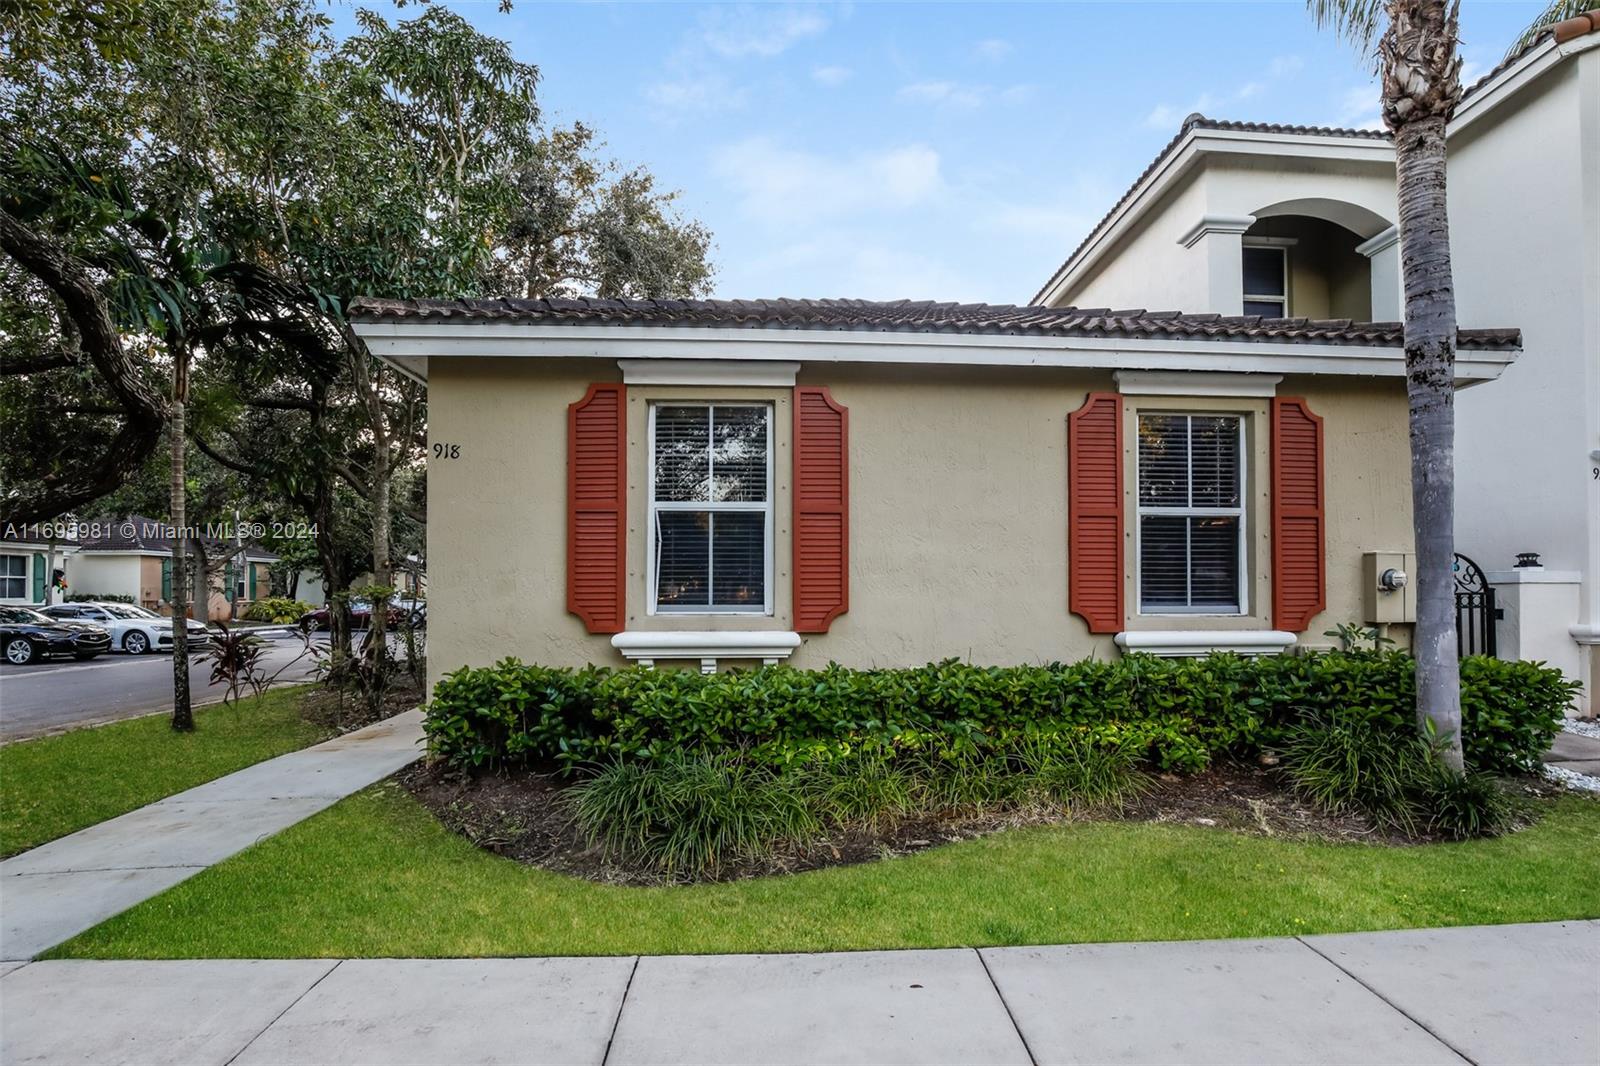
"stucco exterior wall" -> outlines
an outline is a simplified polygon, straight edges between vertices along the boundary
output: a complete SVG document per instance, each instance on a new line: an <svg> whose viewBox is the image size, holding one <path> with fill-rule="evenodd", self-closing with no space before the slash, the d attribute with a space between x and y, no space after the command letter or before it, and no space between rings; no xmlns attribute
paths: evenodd
<svg viewBox="0 0 1600 1066"><path fill-rule="evenodd" d="M66 568L70 596L107 595L131 597L135 602L142 602L141 557L133 554L111 555L78 552L68 556ZM158 565L154 587L158 596L160 591L159 560L155 560Z"/></svg>
<svg viewBox="0 0 1600 1066"><path fill-rule="evenodd" d="M1210 241L1224 241L1232 254L1239 244L1238 235L1209 236L1186 249L1178 240L1205 216L1275 218L1287 215L1334 217L1361 240L1374 235L1397 218L1393 166L1351 161L1215 156L1199 161L1178 186L1147 208L1140 224L1109 247L1106 253L1054 302L1078 306L1239 313L1238 307L1216 307L1211 275ZM1291 308L1291 314L1308 316L1336 303L1343 309L1359 310L1363 301L1349 295L1351 265L1336 267L1335 286L1340 294L1336 299L1321 280L1322 296L1307 292L1306 310ZM1359 284L1369 284L1363 272Z"/></svg>
<svg viewBox="0 0 1600 1066"><path fill-rule="evenodd" d="M1067 608L1067 417L1091 391L1115 389L1109 372L842 365L802 367L799 383L826 385L850 413L850 608L825 635L808 636L789 661L797 667L905 665L953 656L981 663L1022 663L1116 655L1110 636L1093 636ZM450 359L430 367L430 440L460 445L459 460L429 460L430 684L457 665L489 663L508 655L552 665L622 664L605 635L590 635L566 609L566 408L594 382L618 379L616 364L598 360ZM1404 393L1400 382L1371 383L1309 378L1285 381L1283 393L1303 395L1325 420L1328 517L1328 610L1306 629L1311 644L1336 622L1360 620L1362 551L1410 548ZM628 626L636 629L789 628L787 473L777 476L774 616L767 618L652 618L644 611L644 510L642 408L651 396L770 399L785 406L775 419L775 475L789 462L786 399L779 390L630 388L628 568ZM1208 620L1173 621L1173 627L1215 628ZM1266 465L1253 462L1253 478L1266 477Z"/></svg>
<svg viewBox="0 0 1600 1066"><path fill-rule="evenodd" d="M1600 570L1600 463L1588 454L1600 446L1600 278L1600 72L1600 51L1592 50L1564 62L1450 141L1449 198L1453 260L1460 320L1463 326L1512 325L1522 328L1525 353L1499 380L1463 391L1457 396L1457 539L1459 548L1490 571L1513 566L1516 552L1538 551L1548 569L1586 573L1579 613L1591 624L1600 625L1594 577Z"/></svg>

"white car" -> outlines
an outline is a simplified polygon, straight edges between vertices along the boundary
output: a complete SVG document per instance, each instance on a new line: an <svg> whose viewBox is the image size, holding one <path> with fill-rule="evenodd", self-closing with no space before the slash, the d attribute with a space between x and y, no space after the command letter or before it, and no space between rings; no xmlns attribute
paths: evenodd
<svg viewBox="0 0 1600 1066"><path fill-rule="evenodd" d="M42 613L59 620L91 621L111 633L111 649L141 656L153 650L171 652L173 643L172 619L132 604L90 601L54 605L42 609ZM190 618L187 623L187 644L190 651L204 650L210 645L211 637L205 625Z"/></svg>

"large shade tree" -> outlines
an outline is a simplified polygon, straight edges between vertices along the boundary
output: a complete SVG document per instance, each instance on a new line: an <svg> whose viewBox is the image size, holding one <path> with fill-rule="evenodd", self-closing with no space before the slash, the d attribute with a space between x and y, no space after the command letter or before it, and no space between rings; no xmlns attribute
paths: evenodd
<svg viewBox="0 0 1600 1066"><path fill-rule="evenodd" d="M1374 59L1379 78L1383 122L1394 136L1404 299L1404 344L1407 372L1414 531L1417 554L1417 618L1414 637L1418 725L1436 742L1442 762L1457 773L1463 770L1459 671L1454 600L1454 388L1457 329L1446 192L1446 126L1461 97L1458 0L1308 0L1318 24L1340 31ZM1531 25L1517 47L1535 39L1544 26L1594 6L1593 0L1556 0Z"/></svg>

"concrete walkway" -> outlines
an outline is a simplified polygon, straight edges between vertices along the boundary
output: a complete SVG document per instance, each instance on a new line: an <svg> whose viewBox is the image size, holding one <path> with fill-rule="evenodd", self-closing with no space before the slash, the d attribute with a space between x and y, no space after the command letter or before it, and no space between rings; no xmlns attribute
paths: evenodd
<svg viewBox="0 0 1600 1066"><path fill-rule="evenodd" d="M258 841L300 821L405 766L420 755L422 712L411 711L312 747L257 764L0 862L0 960L25 960L186 879Z"/></svg>
<svg viewBox="0 0 1600 1066"><path fill-rule="evenodd" d="M145 1063L974 1063L1595 1063L1600 1060L1600 921L1281 939L808 955L447 960L34 962L0 976L0 1062Z"/></svg>
<svg viewBox="0 0 1600 1066"><path fill-rule="evenodd" d="M1600 776L1600 739L1563 731L1557 734L1550 751L1542 759L1547 764L1590 776Z"/></svg>

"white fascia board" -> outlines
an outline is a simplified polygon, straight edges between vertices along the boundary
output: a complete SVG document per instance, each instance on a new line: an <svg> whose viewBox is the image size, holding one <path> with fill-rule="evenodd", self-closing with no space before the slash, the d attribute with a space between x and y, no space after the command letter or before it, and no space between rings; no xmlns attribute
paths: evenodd
<svg viewBox="0 0 1600 1066"><path fill-rule="evenodd" d="M766 361L813 363L867 363L966 366L1025 366L1104 370L1186 370L1234 373L1309 374L1404 377L1403 349L1364 345L1327 343L1021 335L903 333L862 331L643 326L545 326L517 322L360 322L355 327L374 354L387 360L449 357L590 358L613 360ZM1496 379L1516 357L1516 352L1467 350L1457 353L1457 382L1462 383Z"/></svg>
<svg viewBox="0 0 1600 1066"><path fill-rule="evenodd" d="M1277 385L1283 380L1280 374L1239 374L1193 371L1145 371L1119 370L1113 374L1119 393L1126 395L1153 395L1199 397L1270 398L1275 396Z"/></svg>
<svg viewBox="0 0 1600 1066"><path fill-rule="evenodd" d="M1567 58L1600 46L1600 33L1592 32L1558 45L1548 38L1463 101L1458 107L1447 126L1447 137L1456 135L1480 119L1492 113L1496 107Z"/></svg>
<svg viewBox="0 0 1600 1066"><path fill-rule="evenodd" d="M711 386L776 387L794 387L800 366L798 362L747 360L708 360L618 359L625 385Z"/></svg>
<svg viewBox="0 0 1600 1066"><path fill-rule="evenodd" d="M1196 128L1136 187L1132 196L1098 227L1089 240L1036 294L1034 303L1048 304L1056 300L1070 283L1092 266L1205 154L1229 154L1393 164L1393 144L1387 140L1321 135L1299 135Z"/></svg>

